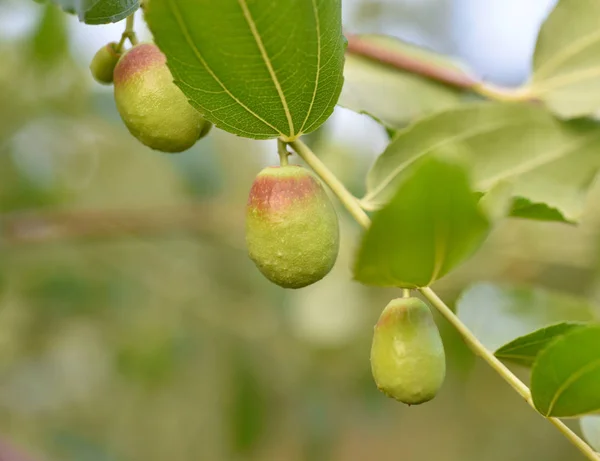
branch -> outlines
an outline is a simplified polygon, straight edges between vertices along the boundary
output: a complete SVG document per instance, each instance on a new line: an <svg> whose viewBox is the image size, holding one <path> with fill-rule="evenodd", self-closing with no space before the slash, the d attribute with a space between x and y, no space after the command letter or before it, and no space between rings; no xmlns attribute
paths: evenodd
<svg viewBox="0 0 600 461"><path fill-rule="evenodd" d="M231 218L239 213L223 211L223 205L205 204L194 204L180 207L138 210L120 210L21 212L0 215L0 241L10 245L44 243L72 239L108 239L118 237L158 235L193 232L213 237L232 247L240 247L240 241L230 229L243 229L243 223L237 219Z"/></svg>
<svg viewBox="0 0 600 461"><path fill-rule="evenodd" d="M422 76L431 80L457 88L474 92L486 98L502 101L527 101L532 102L537 100L524 88L518 88L512 89L499 87L486 83L467 73L455 68L439 65L430 61L423 61L414 55L404 54L400 49L392 50L371 42L353 34L345 33L348 43L346 53L362 56L403 71Z"/></svg>
<svg viewBox="0 0 600 461"><path fill-rule="evenodd" d="M485 361L537 412L532 400L529 388L486 348L458 317L454 313L435 293L430 287L418 288L421 293L459 333L474 353L478 355ZM369 217L359 205L358 201L343 185L337 178L302 141L298 140L289 144L296 152L320 177L330 188L349 212L365 230L369 228L371 222ZM559 431L591 461L600 461L600 454L596 453L593 449L558 418L550 417L548 419Z"/></svg>

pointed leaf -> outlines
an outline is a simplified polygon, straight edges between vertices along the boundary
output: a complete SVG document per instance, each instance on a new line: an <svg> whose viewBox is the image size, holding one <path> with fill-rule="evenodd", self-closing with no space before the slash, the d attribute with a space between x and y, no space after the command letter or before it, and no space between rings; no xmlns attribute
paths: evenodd
<svg viewBox="0 0 600 461"><path fill-rule="evenodd" d="M585 416L580 419L580 426L585 439L596 451L600 452L600 416L590 415L592 416Z"/></svg>
<svg viewBox="0 0 600 461"><path fill-rule="evenodd" d="M146 17L158 45L167 56L167 62L176 82L195 108L218 127L240 136L258 139L281 137L292 140L319 127L332 113L342 87L345 40L341 28L341 0L151 0Z"/></svg>
<svg viewBox="0 0 600 461"><path fill-rule="evenodd" d="M365 57L354 54L347 54L344 69L344 84L339 102L340 105L357 112L370 115L389 128L403 128L409 121L426 114L456 106L460 103L462 92L455 88L400 70ZM404 56L413 56L426 63L430 62L438 66L447 67L455 71L464 72L456 63L431 51L414 46L392 37L380 35L358 35L358 39L375 44L382 49L400 53Z"/></svg>
<svg viewBox="0 0 600 461"><path fill-rule="evenodd" d="M457 151L471 167L476 190L487 191L502 181L511 181L513 185L513 196L526 198L532 203L542 203L559 211L565 220L572 221L578 218L583 209L585 194L600 165L600 129L595 123L582 121L560 122L542 108L530 105L499 103L468 104L427 117L399 132L373 166L367 178L367 193L362 202L367 209L375 209L384 205L393 194L406 168L418 159L443 150L455 155Z"/></svg>
<svg viewBox="0 0 600 461"><path fill-rule="evenodd" d="M537 410L545 416L567 417L600 411L600 324L576 329L556 340L540 353L532 368L531 386L532 398Z"/></svg>
<svg viewBox="0 0 600 461"><path fill-rule="evenodd" d="M560 0L543 25L538 36L533 65L533 74L529 89L532 95L542 99L552 111L563 117L569 118L590 115L600 110L600 3L596 0Z"/></svg>
<svg viewBox="0 0 600 461"><path fill-rule="evenodd" d="M139 0L51 0L67 12L77 14L80 21L89 24L94 25L118 22L135 12L139 7Z"/></svg>
<svg viewBox="0 0 600 461"><path fill-rule="evenodd" d="M483 241L489 229L487 220L479 209L475 195L470 190L467 176L463 168L446 160L429 158L414 167L401 185L390 203L374 215L372 224L363 239L355 266L355 278L366 284L383 286L420 287L427 286L447 273L474 252Z"/></svg>
<svg viewBox="0 0 600 461"><path fill-rule="evenodd" d="M594 320L595 316L594 308L587 300L538 288L523 286L497 285L490 283L477 283L465 290L457 302L457 312L459 317L466 325L490 351L494 351L517 338L522 337L542 328L562 322L586 322Z"/></svg>
<svg viewBox="0 0 600 461"><path fill-rule="evenodd" d="M527 335L519 337L499 348L495 353L497 358L526 366L532 366L536 358L541 351L552 342L559 337L583 325L582 323L571 323L563 322L537 330Z"/></svg>

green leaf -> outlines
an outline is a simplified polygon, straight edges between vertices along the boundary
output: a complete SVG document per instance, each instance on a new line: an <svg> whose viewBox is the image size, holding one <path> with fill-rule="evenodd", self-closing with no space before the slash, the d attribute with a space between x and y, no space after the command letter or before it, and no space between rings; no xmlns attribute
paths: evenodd
<svg viewBox="0 0 600 461"><path fill-rule="evenodd" d="M462 92L455 88L400 70L365 57L354 54L347 54L344 69L344 84L339 102L340 105L356 112L368 114L390 128L402 128L410 121L426 114L456 106L460 103ZM408 57L413 57L421 62L428 63L460 72L464 72L459 65L449 59L425 49L420 48L389 36L377 35L360 35L355 37L378 46L383 50L394 51Z"/></svg>
<svg viewBox="0 0 600 461"><path fill-rule="evenodd" d="M580 426L584 437L590 445L595 450L600 452L600 416L585 416L580 419Z"/></svg>
<svg viewBox="0 0 600 461"><path fill-rule="evenodd" d="M80 21L89 24L94 25L112 23L120 21L135 12L139 7L139 0L51 0L65 11L71 13L76 13Z"/></svg>
<svg viewBox="0 0 600 461"><path fill-rule="evenodd" d="M282 137L286 140L292 140L319 127L332 113L342 88L345 41L341 27L341 0L220 0L152 0L145 16L157 43L167 57L167 62L176 82L196 109L218 127L240 136L258 139Z"/></svg>
<svg viewBox="0 0 600 461"><path fill-rule="evenodd" d="M568 417L582 415L600 410L600 324L577 329L557 339L543 351L539 355L533 366L531 381L532 398L536 408L543 416Z"/></svg>
<svg viewBox="0 0 600 461"><path fill-rule="evenodd" d="M564 216L559 210L544 203L533 203L532 201L522 197L515 197L512 206L510 213L510 216L518 218L523 218L532 220L551 221L570 223L573 223L573 221Z"/></svg>
<svg viewBox="0 0 600 461"><path fill-rule="evenodd" d="M247 456L253 453L260 439L264 435L268 416L267 411L269 404L267 392L261 384L257 371L253 367L253 363L246 351L242 350L236 350L232 358L233 370L231 384L232 392L230 414L231 439L230 446L237 454Z"/></svg>
<svg viewBox="0 0 600 461"><path fill-rule="evenodd" d="M410 173L400 185L390 203L374 215L372 224L363 239L355 266L355 279L366 284L382 286L397 286L409 288L427 286L447 273L474 252L486 237L489 227L488 222L479 209L475 195L470 190L467 176L463 168L446 160L429 158L412 168Z"/></svg>
<svg viewBox="0 0 600 461"><path fill-rule="evenodd" d="M522 286L498 285L490 283L477 283L465 290L457 302L457 312L459 317L489 350L494 351L517 338L522 337L542 328L562 322L586 322L594 320L595 316L594 308L587 300L538 288Z"/></svg>
<svg viewBox="0 0 600 461"><path fill-rule="evenodd" d="M47 65L53 65L69 56L69 38L64 13L53 4L47 4L39 22L37 29L31 38L31 52L36 63Z"/></svg>
<svg viewBox="0 0 600 461"><path fill-rule="evenodd" d="M554 340L568 332L583 325L582 323L570 323L564 322L540 329L529 334L518 338L499 348L495 353L497 358L526 366L532 366L539 353Z"/></svg>
<svg viewBox="0 0 600 461"><path fill-rule="evenodd" d="M582 121L560 122L544 109L533 105L501 103L468 104L427 117L399 132L382 155L377 160L367 176L367 193L361 203L368 209L376 209L384 205L392 196L406 169L416 160L444 150L455 156L457 151L471 167L475 189L484 192L489 190L502 181L508 181L512 183L514 197L522 197L533 203L544 203L547 207L556 209L567 221L575 221L583 210L585 194L600 165L600 129L595 123Z"/></svg>
<svg viewBox="0 0 600 461"><path fill-rule="evenodd" d="M543 25L539 34L533 61L533 76L528 88L532 95L544 101L551 110L562 117L570 118L593 114L600 109L600 3L596 0L560 0Z"/></svg>

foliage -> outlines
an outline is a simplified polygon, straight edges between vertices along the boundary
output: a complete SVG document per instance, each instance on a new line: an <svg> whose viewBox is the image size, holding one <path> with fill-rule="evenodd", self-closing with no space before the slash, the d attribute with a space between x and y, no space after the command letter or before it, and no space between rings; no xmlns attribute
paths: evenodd
<svg viewBox="0 0 600 461"><path fill-rule="evenodd" d="M599 6L594 0L560 0L542 27L536 44L531 81L519 88L505 91L480 81L454 61L384 36L358 37L385 55L403 56L402 65L348 51L342 31L341 1L203 0L151 0L144 5L145 18L177 85L192 107L223 131L254 140L279 138L282 163L289 145L298 146L299 137L324 125L337 103L377 120L394 135L367 175L365 197L356 200L308 148L294 149L328 186L365 230L355 255L354 276L362 284L419 290L458 331L467 344L592 461L599 456L555 417L577 417L600 411L600 327L597 310L589 300L535 287L476 283L458 298L456 315L428 286L448 277L492 236L517 219L546 226L579 223L599 169L600 129L594 116L600 108ZM74 426L68 419L56 422L54 433L56 456L65 442L76 459L112 458L85 435L96 419L77 406L100 397L111 401L103 410L105 419L128 405L129 413L115 424L115 446L122 447L120 424L139 435L154 429L174 436L160 451L143 446L125 456L132 459L178 459L200 450L194 440L175 456L172 451L193 427L209 427L227 395L229 426L215 438L231 440L228 455L255 455L267 430L268 410L299 386L313 387L306 400L313 404L323 392L316 375L337 390L363 376L336 370L345 379L325 378L306 364L328 360L287 333L280 305L293 297L262 285L231 241L241 242L234 225L215 224L217 215L240 215L240 177L248 182L259 163L235 151L228 169L233 174L204 223L202 239L179 227L159 244L134 238L97 245L60 244L36 253L4 244L7 280L1 280L7 342L22 350L3 352L7 388L17 389L29 370L17 357L27 356L64 372L35 371L52 399L27 402L33 413L54 416L53 407L71 406L88 425L79 434L64 436L60 425ZM183 206L189 202L189 190L177 168L193 177L193 170L131 144L125 133L98 121L69 54L65 23L48 5L33 39L16 52L7 47L0 76L0 104L15 109L2 114L0 171L9 178L0 184L2 212L55 205L72 213L91 206ZM131 17L140 5L137 0L55 0L58 5L88 24L103 24ZM80 391L64 351L77 350L79 366L102 363L93 384ZM531 390L496 359L531 368ZM585 436L597 447L597 420L582 418ZM6 226L3 243L37 235ZM351 353L342 364L364 360L364 338L361 352ZM136 42L129 19L121 43ZM240 337L252 345L259 364L238 343ZM202 447L203 458L217 459L218 448ZM178 396L200 393L198 408ZM263 331L254 331L261 315L278 320L262 322ZM465 77L459 85L447 78L448 72ZM191 153L212 153L212 147L197 147ZM198 409L212 406L217 409L205 417ZM27 336L29 343L10 342L17 335ZM45 237L65 229L47 226ZM473 281L482 280L477 268L471 267ZM19 152L43 152L45 160ZM205 365L201 372L191 366L197 359ZM173 399L164 419L160 408ZM310 438L316 431L308 424L303 429ZM77 162L60 162L68 155L77 156ZM86 224L75 220L73 227L80 232ZM165 308L174 308L175 314L163 318ZM341 258L351 259L351 251L344 249ZM256 369L271 378L258 379Z"/></svg>

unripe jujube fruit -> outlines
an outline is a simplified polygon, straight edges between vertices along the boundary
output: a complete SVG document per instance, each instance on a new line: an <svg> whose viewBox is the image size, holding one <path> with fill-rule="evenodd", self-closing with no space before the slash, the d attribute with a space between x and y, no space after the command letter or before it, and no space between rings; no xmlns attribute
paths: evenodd
<svg viewBox="0 0 600 461"><path fill-rule="evenodd" d="M379 389L388 396L409 405L424 403L435 397L445 378L445 353L440 335L429 308L424 302L417 298L400 298L391 301L383 311L375 327L371 351L371 366L374 379Z"/></svg>
<svg viewBox="0 0 600 461"><path fill-rule="evenodd" d="M110 85L113 81L113 76L115 68L122 54L117 51L118 44L113 42L112 42L99 49L93 58L90 64L90 70L93 77L98 83Z"/></svg>
<svg viewBox="0 0 600 461"><path fill-rule="evenodd" d="M155 44L144 43L135 46L126 52L119 61L115 69L114 78L115 101L119 112L129 131L144 144L154 149L166 152L181 152L193 146L198 139L208 133L211 125L189 103L186 97L175 84L171 73L166 64L166 57Z"/></svg>
<svg viewBox="0 0 600 461"><path fill-rule="evenodd" d="M268 167L260 172L252 185L247 205L246 228L246 238L249 255L263 275L276 284L285 288L301 288L316 282L329 273L337 258L339 247L339 229L337 215L324 189L314 175L304 168L294 165L277 167Z"/></svg>

